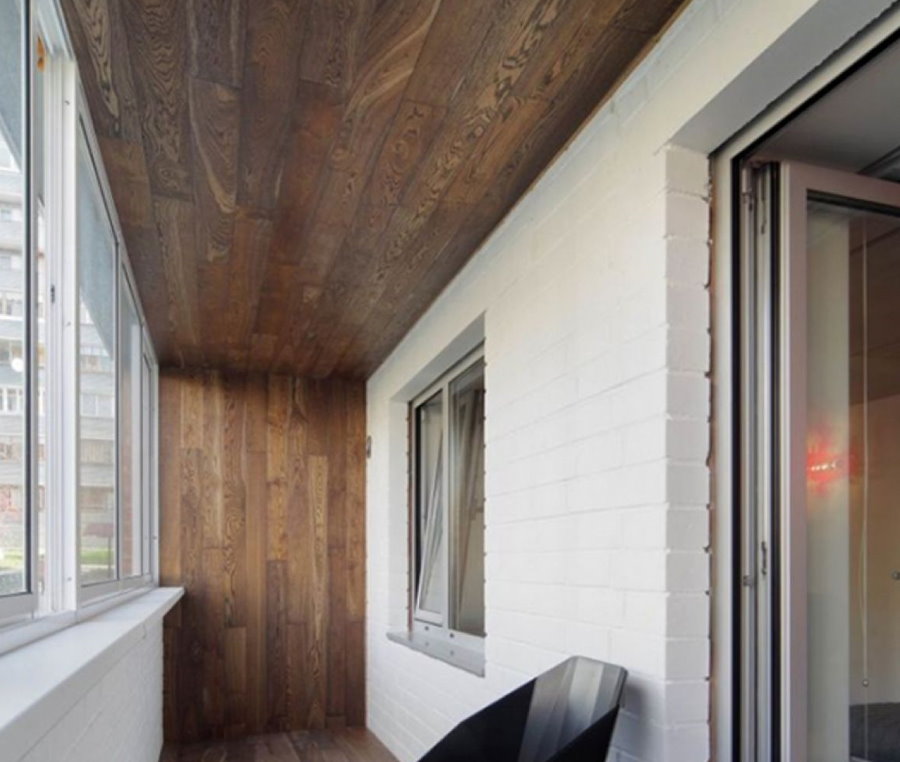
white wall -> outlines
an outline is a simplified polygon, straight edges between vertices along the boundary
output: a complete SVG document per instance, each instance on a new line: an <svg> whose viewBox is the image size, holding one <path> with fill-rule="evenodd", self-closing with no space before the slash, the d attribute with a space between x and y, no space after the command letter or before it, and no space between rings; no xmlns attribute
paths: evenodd
<svg viewBox="0 0 900 762"><path fill-rule="evenodd" d="M134 595L102 611L82 612L78 615L57 615L71 625L0 656L0 761L7 762L94 762L99 760L121 762L157 762L162 745L163 617L182 596L182 588L154 588Z"/></svg>
<svg viewBox="0 0 900 762"><path fill-rule="evenodd" d="M125 762L158 762L163 740L162 733L162 620L158 619L147 626L146 632L114 665L90 683L79 686L82 694L61 719L43 736L35 739L35 745L21 758L22 762L95 762L102 760Z"/></svg>
<svg viewBox="0 0 900 762"><path fill-rule="evenodd" d="M620 663L630 670L624 713L617 728L615 759L701 761L710 755L709 704L709 415L709 196L707 152L804 73L859 27L858 11L868 19L888 2L865 0L848 10L835 0L695 0L652 53L501 225L368 383L368 431L374 442L368 469L368 725L403 761L416 758L464 717L572 652ZM477 320L483 319L486 363L486 676L478 678L387 640L386 632L403 628L406 620L407 534L405 399L439 364L434 357ZM774 43L825 24L790 56ZM680 130L693 151L671 145Z"/></svg>

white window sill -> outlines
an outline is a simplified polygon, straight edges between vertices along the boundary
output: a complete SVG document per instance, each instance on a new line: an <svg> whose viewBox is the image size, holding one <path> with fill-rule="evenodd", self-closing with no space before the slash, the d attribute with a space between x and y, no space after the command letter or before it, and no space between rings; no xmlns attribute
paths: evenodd
<svg viewBox="0 0 900 762"><path fill-rule="evenodd" d="M485 675L485 658L483 653L460 645L436 636L417 632L390 632L387 636L389 640L412 649L481 677Z"/></svg>
<svg viewBox="0 0 900 762"><path fill-rule="evenodd" d="M156 588L93 617L17 649L0 657L0 747L3 751L3 758L18 759L46 732L56 724L93 685L131 648L145 636L148 626L162 618L183 595L183 588Z"/></svg>

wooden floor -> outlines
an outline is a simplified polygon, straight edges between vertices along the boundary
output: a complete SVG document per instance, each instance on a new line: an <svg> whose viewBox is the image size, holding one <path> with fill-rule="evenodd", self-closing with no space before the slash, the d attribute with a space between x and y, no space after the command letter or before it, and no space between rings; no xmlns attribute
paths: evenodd
<svg viewBox="0 0 900 762"><path fill-rule="evenodd" d="M195 744L178 747L168 745L162 752L160 762L396 762L395 757L367 730L359 728L337 730L303 731L254 736L238 740Z"/></svg>

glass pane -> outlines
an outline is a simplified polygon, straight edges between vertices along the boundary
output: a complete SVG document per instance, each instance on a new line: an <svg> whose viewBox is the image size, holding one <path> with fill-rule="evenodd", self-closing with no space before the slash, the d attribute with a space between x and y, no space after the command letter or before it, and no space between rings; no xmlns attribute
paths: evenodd
<svg viewBox="0 0 900 762"><path fill-rule="evenodd" d="M80 463L78 496L81 548L81 582L87 584L116 579L115 364L115 241L88 150L80 131L77 176L79 323L79 353L78 372L80 399L78 425Z"/></svg>
<svg viewBox="0 0 900 762"><path fill-rule="evenodd" d="M447 554L447 539L444 530L443 441L443 393L441 391L416 409L417 443L417 546L418 550L417 587L417 608L443 617L446 584Z"/></svg>
<svg viewBox="0 0 900 762"><path fill-rule="evenodd" d="M44 143L46 138L45 101L45 68L34 70L33 148L35 213L36 217L36 256L35 279L32 291L36 305L35 325L36 329L35 359L36 363L36 381L35 400L37 404L37 417L36 421L37 449L35 456L36 467L33 490L33 501L37 516L37 590L43 594L47 592L47 569L48 525L46 509L47 477L47 402L49 398L47 370L48 344L47 310L49 302L50 281L47 264L46 230L47 182ZM0 299L0 311L21 312L14 304L4 304Z"/></svg>
<svg viewBox="0 0 900 762"><path fill-rule="evenodd" d="M476 636L484 636L484 361L479 360L450 383L450 456L451 470L450 493L453 534L453 605L451 609L451 628Z"/></svg>
<svg viewBox="0 0 900 762"><path fill-rule="evenodd" d="M140 324L130 289L123 282L120 299L120 334L119 423L120 514L122 543L120 565L123 578L141 574L141 535L142 531L141 508L141 383L142 361Z"/></svg>
<svg viewBox="0 0 900 762"><path fill-rule="evenodd" d="M152 383L153 375L150 363L145 355L142 365L142 395L141 399L142 409L142 475L143 525L144 529L143 544L143 573L150 573L150 559L151 555L150 544L151 509L153 498L152 487L153 481L151 471L153 463L152 456L153 427L152 412Z"/></svg>
<svg viewBox="0 0 900 762"><path fill-rule="evenodd" d="M21 40L23 28L22 2L8 0L0 5L0 596L27 591L28 548L24 474L25 386L24 341L25 249L24 201L25 183L22 169L23 83L23 61Z"/></svg>
<svg viewBox="0 0 900 762"><path fill-rule="evenodd" d="M809 759L815 761L856 759L879 762L900 758L900 515L895 500L900 488L900 245L900 218L811 200L808 211L807 338L807 552L809 655Z"/></svg>

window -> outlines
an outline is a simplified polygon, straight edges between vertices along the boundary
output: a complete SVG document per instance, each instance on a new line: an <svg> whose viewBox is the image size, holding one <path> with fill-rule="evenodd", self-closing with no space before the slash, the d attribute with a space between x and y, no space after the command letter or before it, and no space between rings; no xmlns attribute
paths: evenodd
<svg viewBox="0 0 900 762"><path fill-rule="evenodd" d="M24 390L20 387L0 387L0 413L7 414L20 414L24 409ZM20 440L22 435L19 435Z"/></svg>
<svg viewBox="0 0 900 762"><path fill-rule="evenodd" d="M151 582L153 491L149 476L155 473L157 364L132 278L91 123L53 3L42 3L39 12L24 14L25 0L0 3L0 60L4 85L0 90L0 652L4 651L6 629L46 615L61 623L73 621L69 613L87 604ZM25 67L39 53L40 65Z"/></svg>
<svg viewBox="0 0 900 762"><path fill-rule="evenodd" d="M22 343L20 340L0 339L0 366L12 367L14 371L18 365L18 372L22 371L22 356L23 358Z"/></svg>
<svg viewBox="0 0 900 762"><path fill-rule="evenodd" d="M414 563L411 607L414 629L445 635L462 643L484 637L484 437L485 393L483 352L479 349L449 371L411 404L412 440L411 455Z"/></svg>
<svg viewBox="0 0 900 762"><path fill-rule="evenodd" d="M23 314L24 302L23 295L8 291L0 292L0 317L16 317L21 318Z"/></svg>
<svg viewBox="0 0 900 762"><path fill-rule="evenodd" d="M78 197L77 220L78 299L80 319L78 338L79 356L102 357L105 373L86 369L84 363L79 360L78 386L80 393L78 424L79 440L101 438L114 443L116 435L115 405L116 305L116 275L117 242L85 133L82 128L79 132L76 172ZM115 541L117 530L115 468L99 469L82 461L79 466L78 482L79 488L80 560L82 585L115 580L117 566ZM86 489L108 493L103 500L87 500L82 492Z"/></svg>
<svg viewBox="0 0 900 762"><path fill-rule="evenodd" d="M5 462L21 462L23 455L23 448L21 439L15 437L3 436L0 439L0 458Z"/></svg>
<svg viewBox="0 0 900 762"><path fill-rule="evenodd" d="M134 298L128 285L122 277L120 281L120 322L119 425L119 458L120 512L122 524L122 576L129 577L140 574L142 547L142 521L141 514L142 474L140 441L141 435L142 333Z"/></svg>
<svg viewBox="0 0 900 762"><path fill-rule="evenodd" d="M0 376L8 385L0 388L0 428L10 448L0 454L0 596L19 596L14 612L21 606L30 607L32 559L30 550L28 513L25 499L25 463L16 453L25 441L26 422L23 401L25 378L9 372L9 357L0 360ZM23 137L26 121L25 81L26 71L23 44L26 18L22 1L10 0L0 8L0 71L4 84L0 91L0 166L5 170L0 177L0 191L6 200L0 207L0 222L14 219L25 200L26 187L23 157ZM21 265L22 255L28 244L24 225L3 225L4 250L0 254L0 269L6 289L21 294L25 294L25 281ZM25 339L24 323L5 326L4 337L10 346L14 343L21 347Z"/></svg>
<svg viewBox="0 0 900 762"><path fill-rule="evenodd" d="M111 440L105 439L83 439L81 442L81 461L83 464L106 465L111 466L115 464L115 451L114 444Z"/></svg>
<svg viewBox="0 0 900 762"><path fill-rule="evenodd" d="M6 171L12 173L19 174L19 169L7 142L5 140L0 146L0 170ZM11 27L9 32L16 33L16 28L21 23L17 20ZM12 14L8 9L5 15L14 15L21 12L17 9L13 9ZM7 23L8 19L4 18L4 23ZM11 74L15 77L15 71Z"/></svg>
<svg viewBox="0 0 900 762"><path fill-rule="evenodd" d="M102 418L113 419L115 414L115 398L110 394L88 393L82 392L80 406L80 414L82 418ZM111 434L109 432L108 442L111 447L114 443Z"/></svg>
<svg viewBox="0 0 900 762"><path fill-rule="evenodd" d="M22 214L21 207L9 203L0 204L0 222L22 222Z"/></svg>
<svg viewBox="0 0 900 762"><path fill-rule="evenodd" d="M21 253L4 249L0 251L0 272L9 271L20 271L23 269Z"/></svg>

